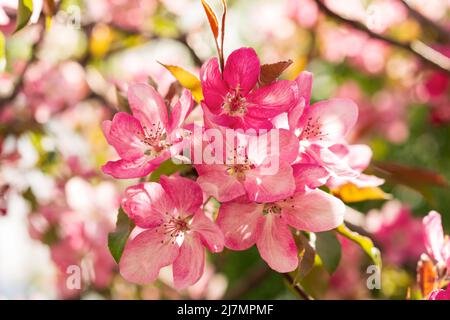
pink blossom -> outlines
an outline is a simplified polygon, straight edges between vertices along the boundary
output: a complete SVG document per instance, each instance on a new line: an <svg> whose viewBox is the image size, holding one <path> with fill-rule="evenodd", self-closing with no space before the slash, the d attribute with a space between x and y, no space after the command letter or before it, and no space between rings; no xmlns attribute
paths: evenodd
<svg viewBox="0 0 450 320"><path fill-rule="evenodd" d="M45 62L39 62L32 65L26 72L24 82L24 92L28 105L32 110L35 117L39 122L46 122L52 114L65 108L72 107L81 100L87 96L88 89L83 68L78 63L72 62L65 62L55 66L49 64Z"/></svg>
<svg viewBox="0 0 450 320"><path fill-rule="evenodd" d="M314 190L300 191L306 187L298 184L298 191L291 196L281 200L268 203L260 203L252 202L244 197L222 204L220 208L217 222L224 234L226 247L235 250L244 250L256 244L261 256L271 268L279 272L291 272L298 266L298 251L289 226L299 230L314 232L319 232L333 229L342 223L345 207L340 200L318 189ZM297 174L301 176L304 172L300 170Z"/></svg>
<svg viewBox="0 0 450 320"><path fill-rule="evenodd" d="M103 172L117 178L125 179L130 178L144 177L158 167L162 162L179 153L183 146L183 138L188 134L182 129L184 121L191 111L194 104L191 94L188 90L184 90L181 97L170 113L170 119L168 109L162 97L151 87L145 84L137 84L130 87L128 93L128 99L133 115L121 111L115 115L112 121L104 121L102 125L104 134L109 144L115 148L121 159L116 161L110 161L102 167Z"/></svg>
<svg viewBox="0 0 450 320"><path fill-rule="evenodd" d="M197 181L207 195L211 195L221 202L229 201L245 195L253 201L263 202L274 201L290 196L295 190L295 183L291 163L296 159L298 152L298 140L290 131L281 129L272 131L260 136L238 135L241 143L235 150L227 141L223 152L233 154L233 159L227 158L217 164L203 164L195 166L199 176ZM279 142L279 148L273 151L271 147L271 135L278 132ZM268 146L257 150L251 146L262 142ZM244 145L249 147L241 151L239 147ZM268 170L272 167L274 172ZM259 141L254 144L255 140Z"/></svg>
<svg viewBox="0 0 450 320"><path fill-rule="evenodd" d="M217 59L213 58L209 60L202 66L200 74L204 98L202 105L206 115L213 123L230 128L255 129L271 129L273 125L270 120L271 119L295 106L298 100L297 88L295 83L283 79L261 87L257 86L260 74L260 63L255 51L250 48L241 48L231 53L227 60L222 74Z"/></svg>
<svg viewBox="0 0 450 320"><path fill-rule="evenodd" d="M294 20L301 26L306 28L310 28L314 26L317 21L318 17L319 10L315 1L311 0L288 0L287 5L288 15Z"/></svg>
<svg viewBox="0 0 450 320"><path fill-rule="evenodd" d="M312 164L320 166L329 172L330 177L343 178L350 179L357 178L361 172L351 167L352 163L343 157L343 153L349 153L350 147L346 146L345 138L354 126L358 116L358 108L351 100L345 99L334 99L321 101L312 105L309 104L310 94L312 83L312 74L304 72L296 79L298 86L302 103L297 104L289 113L289 125L294 131L300 142L300 148L299 163L306 164ZM355 166L360 166L361 159L355 159Z"/></svg>
<svg viewBox="0 0 450 320"><path fill-rule="evenodd" d="M443 267L447 269L447 275L450 271L450 241L448 236L444 236L442 225L441 216L438 212L432 211L423 219L423 223L425 230L424 241L427 253L436 263L439 267Z"/></svg>
<svg viewBox="0 0 450 320"><path fill-rule="evenodd" d="M136 225L144 230L128 242L124 250L120 263L120 271L123 277L129 281L142 284L154 281L157 277L161 268L173 264L174 285L178 289L183 289L197 282L203 274L205 259L205 246L212 252L220 252L223 248L223 236L220 230L204 213L200 208L203 201L203 194L198 184L186 178L161 176L160 183L142 183L128 188L122 204L123 208Z"/></svg>
<svg viewBox="0 0 450 320"><path fill-rule="evenodd" d="M380 246L382 250L383 260L390 264L399 266L409 262L413 262L417 261L424 250L423 239L424 233L421 221L413 217L412 213L409 208L397 201L392 201L386 202L380 211L376 210L369 211L366 222L367 228L373 235L374 239Z"/></svg>

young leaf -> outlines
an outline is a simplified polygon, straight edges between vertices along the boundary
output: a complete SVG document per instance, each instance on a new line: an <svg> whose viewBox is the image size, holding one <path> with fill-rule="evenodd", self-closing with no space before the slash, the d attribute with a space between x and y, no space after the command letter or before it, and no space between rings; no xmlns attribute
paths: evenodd
<svg viewBox="0 0 450 320"><path fill-rule="evenodd" d="M299 250L299 264L296 275L295 280L300 280L304 278L311 271L314 266L315 258L316 253L314 249L310 244L308 239L301 233L295 236L296 243Z"/></svg>
<svg viewBox="0 0 450 320"><path fill-rule="evenodd" d="M375 247L371 239L349 229L347 227L344 223L335 230L340 234L346 238L352 241L362 248L363 250L375 264L380 268L382 263L379 249Z"/></svg>
<svg viewBox="0 0 450 320"><path fill-rule="evenodd" d="M116 230L108 234L108 247L116 263L119 263L125 247L127 241L135 225L133 221L129 219L128 215L124 212L121 207L118 212L116 226Z"/></svg>
<svg viewBox="0 0 450 320"><path fill-rule="evenodd" d="M339 264L341 257L341 245L338 239L337 239L334 231L329 231L325 232L316 233L317 238L316 241L316 251L322 262L325 269L329 274L333 274L337 268Z"/></svg>
<svg viewBox="0 0 450 320"><path fill-rule="evenodd" d="M381 188L377 187L368 187L360 188L355 185L351 183L347 183L337 188L332 190L332 193L343 201L347 203L359 202L363 201L374 200L386 200L391 199L391 195L384 192Z"/></svg>
<svg viewBox="0 0 450 320"><path fill-rule="evenodd" d="M205 0L201 0L202 4L212 31L215 38L217 40L219 36L219 25L218 20L213 10Z"/></svg>
<svg viewBox="0 0 450 320"><path fill-rule="evenodd" d="M5 38L2 32L0 30L0 72L3 72L6 66L6 55L5 50L6 52L5 43Z"/></svg>
<svg viewBox="0 0 450 320"><path fill-rule="evenodd" d="M160 64L164 67L178 80L183 87L191 91L194 98L198 103L203 99L203 95L200 80L196 76L182 68L178 66L168 65L161 63Z"/></svg>
<svg viewBox="0 0 450 320"><path fill-rule="evenodd" d="M427 255L423 255L419 261L417 267L417 280L421 291L422 297L426 298L433 290L437 289L438 278L439 279L436 268L434 264Z"/></svg>
<svg viewBox="0 0 450 320"><path fill-rule="evenodd" d="M19 31L21 29L26 26L31 17L33 10L33 0L19 0L18 6L17 15L16 27L15 32Z"/></svg>
<svg viewBox="0 0 450 320"><path fill-rule="evenodd" d="M289 60L285 61L281 61L276 63L270 64L265 64L261 66L260 70L260 74L259 85L262 86L269 84L276 80L293 62L292 60Z"/></svg>
<svg viewBox="0 0 450 320"><path fill-rule="evenodd" d="M445 177L433 171L421 168L409 166L392 162L378 162L372 167L376 172L378 176L385 178L389 181L392 181L406 185L416 189L421 187L425 185L441 187L449 187L449 184Z"/></svg>

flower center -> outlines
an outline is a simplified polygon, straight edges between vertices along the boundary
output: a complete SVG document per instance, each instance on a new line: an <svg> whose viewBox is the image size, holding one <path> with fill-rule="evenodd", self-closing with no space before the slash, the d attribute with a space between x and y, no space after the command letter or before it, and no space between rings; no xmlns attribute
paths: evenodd
<svg viewBox="0 0 450 320"><path fill-rule="evenodd" d="M174 244L176 243L181 244L184 238L185 233L190 230L188 223L191 216L182 219L179 217L172 217L168 220L161 224L156 230L156 232L160 232L160 229L163 233L163 234L168 236L171 243ZM168 213L165 214L168 215Z"/></svg>
<svg viewBox="0 0 450 320"><path fill-rule="evenodd" d="M264 205L263 211L263 215L272 214L280 214L282 210L282 208L278 205L275 203L268 203Z"/></svg>
<svg viewBox="0 0 450 320"><path fill-rule="evenodd" d="M147 126L143 125L144 136L141 137L141 141L147 145L148 149L143 153L148 156L155 157L161 153L164 150L172 145L166 141L167 135L165 129L160 122L157 123L152 123L152 127L148 128Z"/></svg>
<svg viewBox="0 0 450 320"><path fill-rule="evenodd" d="M223 106L223 112L226 114L233 116L243 116L245 115L247 111L246 104L246 100L241 94L239 88L235 88L237 89L233 92L230 92L226 95Z"/></svg>
<svg viewBox="0 0 450 320"><path fill-rule="evenodd" d="M309 117L307 122L301 134L302 138L304 139L308 139L312 137L319 137L319 140L323 140L323 136L327 135L322 132L321 127L320 118L318 118L314 121L312 117Z"/></svg>

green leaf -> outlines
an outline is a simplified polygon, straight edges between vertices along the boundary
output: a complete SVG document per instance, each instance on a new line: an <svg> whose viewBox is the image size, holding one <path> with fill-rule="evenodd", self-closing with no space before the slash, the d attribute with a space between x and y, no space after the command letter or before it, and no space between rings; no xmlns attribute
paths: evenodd
<svg viewBox="0 0 450 320"><path fill-rule="evenodd" d="M375 247L371 239L365 236L360 235L360 234L349 229L343 223L335 230L340 234L348 239L352 241L362 248L363 250L375 264L379 267L382 265L381 256L379 249Z"/></svg>
<svg viewBox="0 0 450 320"><path fill-rule="evenodd" d="M19 0L17 15L17 19L15 32L19 31L20 30L27 25L28 22L31 17L33 10L33 1L31 0Z"/></svg>
<svg viewBox="0 0 450 320"><path fill-rule="evenodd" d="M150 181L153 182L159 182L160 176L162 175L166 175L168 176L178 172L182 173L187 171L191 169L193 167L192 166L185 164L176 164L170 159L168 159L160 165L157 169L153 171L150 177Z"/></svg>
<svg viewBox="0 0 450 320"><path fill-rule="evenodd" d="M337 268L339 264L341 257L341 246L339 240L337 239L334 231L328 231L326 232L316 233L317 238L316 241L316 251L320 258L325 269L329 274L333 274Z"/></svg>
<svg viewBox="0 0 450 320"><path fill-rule="evenodd" d="M118 212L115 232L108 233L108 247L113 257L117 263L119 263L124 249L129 236L135 225L133 221L127 215L121 207Z"/></svg>
<svg viewBox="0 0 450 320"><path fill-rule="evenodd" d="M162 66L166 68L179 82L183 87L191 91L194 98L198 103L203 99L203 94L200 80L194 75L188 71L178 66L170 65L166 65L160 62L159 62Z"/></svg>
<svg viewBox="0 0 450 320"><path fill-rule="evenodd" d="M6 64L6 47L5 43L6 41L4 36L2 32L0 30L0 72L2 72L5 70Z"/></svg>

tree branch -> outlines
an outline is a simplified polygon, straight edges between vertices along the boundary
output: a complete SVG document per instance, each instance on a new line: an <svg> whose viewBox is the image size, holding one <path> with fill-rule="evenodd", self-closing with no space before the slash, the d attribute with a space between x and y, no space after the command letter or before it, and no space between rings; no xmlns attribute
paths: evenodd
<svg viewBox="0 0 450 320"><path fill-rule="evenodd" d="M425 16L421 13L410 6L409 5L406 0L400 0L402 3L407 9L410 15L416 19L420 24L426 25L435 30L440 40L446 42L444 43L449 43L450 41L450 30L445 28L445 27L431 20Z"/></svg>
<svg viewBox="0 0 450 320"><path fill-rule="evenodd" d="M306 293L300 285L300 284L295 281L290 275L289 273L284 273L283 275L287 281L301 298L304 300L314 300L311 296Z"/></svg>
<svg viewBox="0 0 450 320"><path fill-rule="evenodd" d="M322 12L328 16L355 29L365 33L371 37L387 43L391 45L402 49L409 52L418 58L423 62L428 65L446 73L450 75L450 59L444 55L430 47L426 45L422 42L417 40L411 43L403 43L393 39L374 32L369 29L363 24L358 21L345 18L336 13L330 9L320 0L314 0Z"/></svg>

